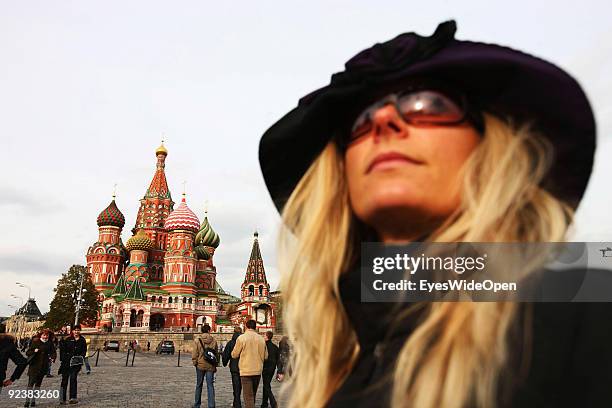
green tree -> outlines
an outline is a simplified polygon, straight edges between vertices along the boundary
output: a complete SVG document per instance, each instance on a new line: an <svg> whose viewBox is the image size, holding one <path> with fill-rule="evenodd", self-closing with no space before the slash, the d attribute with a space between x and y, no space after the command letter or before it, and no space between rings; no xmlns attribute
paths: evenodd
<svg viewBox="0 0 612 408"><path fill-rule="evenodd" d="M47 327L56 330L64 326L74 324L77 300L79 292L81 277L83 274L83 290L81 306L79 314L79 323L83 323L87 325L94 325L99 311L98 292L95 288L86 267L79 265L72 265L68 271L61 276L54 291L55 295L50 304L50 308L45 325Z"/></svg>

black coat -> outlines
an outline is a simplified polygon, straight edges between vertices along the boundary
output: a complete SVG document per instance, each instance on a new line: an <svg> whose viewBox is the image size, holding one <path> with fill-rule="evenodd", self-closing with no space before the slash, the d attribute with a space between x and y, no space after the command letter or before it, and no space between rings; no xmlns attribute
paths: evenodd
<svg viewBox="0 0 612 408"><path fill-rule="evenodd" d="M52 341L43 342L38 338L34 338L25 354L30 358L30 362L28 370L28 376L35 377L46 374L49 367L49 358L55 360L56 356L56 351ZM35 350L39 350L36 353Z"/></svg>
<svg viewBox="0 0 612 408"><path fill-rule="evenodd" d="M59 374L67 373L70 367L70 361L73 356L79 356L86 357L87 346L86 342L83 336L79 336L79 340L75 340L75 337L70 336L60 341L59 345L60 349L60 358L61 364L59 370Z"/></svg>
<svg viewBox="0 0 612 408"><path fill-rule="evenodd" d="M520 341L511 342L508 368L501 373L496 407L612 407L612 303L522 303L520 308L531 308L526 313L532 317L530 350L520 348ZM392 388L392 374L398 353L418 322L418 315L395 329L385 317L397 315L397 303L361 303L359 274L349 274L340 281L340 290L344 307L357 335L361 350L352 371L328 403L328 407L388 407ZM519 368L524 358L529 363L527 373L521 377ZM510 339L525 339L524 332L519 330ZM516 328L524 327L522 323L517 321Z"/></svg>
<svg viewBox="0 0 612 408"><path fill-rule="evenodd" d="M223 352L222 357L223 366L227 366L228 362L230 366L230 372L239 373L239 358L234 359L230 356L235 346L236 340L242 333L234 333L231 340L227 343L225 347Z"/></svg>
<svg viewBox="0 0 612 408"><path fill-rule="evenodd" d="M9 358L16 366L9 380L13 381L18 380L27 366L27 359L21 354L17 348L14 337L8 334L0 334L0 385L6 378L6 372Z"/></svg>
<svg viewBox="0 0 612 408"><path fill-rule="evenodd" d="M266 340L266 345L268 353L268 358L264 361L263 368L263 372L274 374L275 370L276 370L280 363L279 352L279 348L270 340ZM280 372L280 366L279 369Z"/></svg>

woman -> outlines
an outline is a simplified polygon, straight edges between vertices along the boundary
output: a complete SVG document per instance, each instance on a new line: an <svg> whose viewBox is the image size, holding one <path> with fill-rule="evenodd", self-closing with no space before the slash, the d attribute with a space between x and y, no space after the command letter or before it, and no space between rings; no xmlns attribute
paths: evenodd
<svg viewBox="0 0 612 408"><path fill-rule="evenodd" d="M277 373L277 381L282 382L285 376L285 375L289 373L289 367L288 367L290 356L290 347L289 340L288 336L283 336L279 343L279 363Z"/></svg>
<svg viewBox="0 0 612 408"><path fill-rule="evenodd" d="M36 406L35 396L40 389L42 381L48 371L50 363L56 359L56 350L50 338L50 333L49 329L44 329L33 338L25 355L29 358L28 379L28 390L33 389L33 397L26 399L24 406L28 407L32 406Z"/></svg>
<svg viewBox="0 0 612 408"><path fill-rule="evenodd" d="M81 368L84 363L84 359L86 355L87 345L85 340L81 335L81 326L77 324L72 329L70 336L60 341L60 356L61 364L58 373L62 375L60 395L60 404L66 404L68 385L70 382L70 398L69 403L74 404L78 403L77 396L77 385L78 374Z"/></svg>
<svg viewBox="0 0 612 408"><path fill-rule="evenodd" d="M590 175L595 145L595 123L589 103L578 83L561 69L541 59L498 45L454 40L455 22L442 23L430 38L408 33L359 53L347 62L345 71L332 76L331 84L310 94L265 133L260 144L260 161L265 181L286 227L281 235L282 291L286 301L284 318L293 343L290 407L388 407L592 406L612 404L609 344L612 340L611 311L607 304L479 302L437 302L409 304L361 303L359 265L361 242L407 243L415 241L442 242L563 242Z"/></svg>

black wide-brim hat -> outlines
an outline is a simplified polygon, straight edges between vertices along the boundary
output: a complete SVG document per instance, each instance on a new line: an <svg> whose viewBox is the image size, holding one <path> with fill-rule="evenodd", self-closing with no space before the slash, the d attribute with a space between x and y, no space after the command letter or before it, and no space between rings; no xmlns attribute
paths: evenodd
<svg viewBox="0 0 612 408"><path fill-rule="evenodd" d="M550 140L554 148L553 164L542 186L575 209L586 188L592 169L596 141L594 116L586 95L576 80L557 66L534 56L504 46L453 39L457 27L453 20L439 25L432 36L425 37L412 33L404 33L386 42L377 44L357 54L346 63L344 71L332 75L330 84L303 97L297 106L266 131L260 140L259 159L266 185L277 208L281 211L298 182L329 141L368 104L392 91L396 91L417 78L430 78L452 84L466 94L471 103L476 103L479 109L521 123L527 121Z"/></svg>

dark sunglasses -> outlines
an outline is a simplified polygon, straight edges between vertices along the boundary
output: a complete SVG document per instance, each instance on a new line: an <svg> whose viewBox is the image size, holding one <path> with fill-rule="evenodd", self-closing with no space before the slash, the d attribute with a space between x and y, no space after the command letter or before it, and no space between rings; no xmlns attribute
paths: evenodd
<svg viewBox="0 0 612 408"><path fill-rule="evenodd" d="M373 116L377 110L387 105L393 105L404 122L414 126L452 126L467 122L471 122L481 134L484 128L481 114L470 108L465 95L432 88L415 88L398 93L392 93L372 104L360 113L349 129L344 130L340 141L341 147L346 148L356 141L369 134L375 127Z"/></svg>

